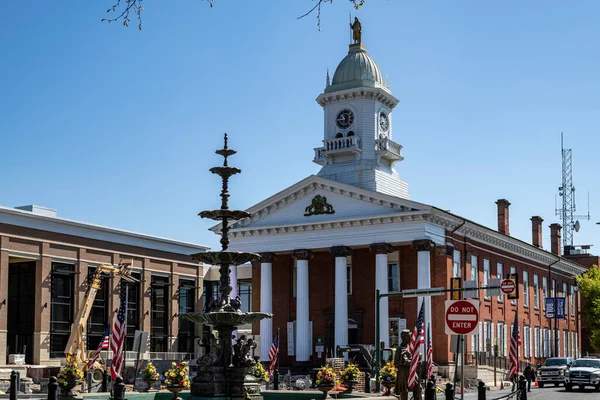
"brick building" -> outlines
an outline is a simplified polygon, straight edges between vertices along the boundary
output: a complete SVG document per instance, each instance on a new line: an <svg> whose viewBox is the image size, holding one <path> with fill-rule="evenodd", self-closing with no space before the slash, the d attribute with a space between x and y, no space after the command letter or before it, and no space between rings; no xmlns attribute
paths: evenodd
<svg viewBox="0 0 600 400"><path fill-rule="evenodd" d="M24 354L27 364L58 365L64 360L64 352L73 320L84 298L88 278L97 266L103 263L116 264L122 260L133 261L133 275L140 282L128 283L129 290L126 350L132 350L134 330L139 329L149 332L151 352L167 352L196 353L197 326L177 318L178 313L194 311L200 307L203 266L191 259L190 254L206 251L207 247L59 218L54 210L36 206L25 206L16 208L0 207L0 362L5 363L9 354ZM119 279L105 278L101 291L97 294L87 325L87 349L95 349L113 318L113 313L119 306Z"/></svg>
<svg viewBox="0 0 600 400"><path fill-rule="evenodd" d="M332 79L327 75L325 91L315 99L324 109L324 145L315 149L314 162L322 166L320 171L249 208L250 218L233 224L230 231L231 249L261 253L262 258L252 272L254 311L273 312L275 318L254 324L253 333L260 336L260 356L265 361L275 330L281 328L280 346L281 366L290 366L305 362L320 366L337 345L375 343L375 289L383 293L417 288L448 287L451 276L477 280L484 286L490 279L513 272L518 274L520 299L515 302L481 293L481 321L478 334L467 339L468 362L485 359L497 344L500 355L507 355L510 328L518 308L522 345L519 358L536 363L556 352L553 345L557 344L559 354L577 354L580 337L575 310L578 304L573 276L585 271L583 266L560 255L560 226L552 225L552 252L542 249L542 218L532 217L532 243L526 243L509 235L509 201L497 201L498 229L482 226L472 220L410 199L408 185L400 179L396 164L403 160L402 146L392 138L393 110L399 102L393 95L379 68L360 41L350 45L348 54L339 64ZM388 347L397 345L399 329L414 327L419 299L390 298L381 301L380 337ZM431 326L435 361L444 365L452 360L449 338L444 332L444 296L425 298L425 322ZM557 335L543 315L544 298L555 294L568 297L567 319L558 321ZM316 339L324 341L324 349L316 348Z"/></svg>

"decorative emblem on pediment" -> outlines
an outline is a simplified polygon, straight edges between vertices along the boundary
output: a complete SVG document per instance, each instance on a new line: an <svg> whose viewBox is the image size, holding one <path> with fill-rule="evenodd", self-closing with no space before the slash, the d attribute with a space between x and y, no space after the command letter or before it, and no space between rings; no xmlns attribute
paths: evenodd
<svg viewBox="0 0 600 400"><path fill-rule="evenodd" d="M316 195L312 200L310 205L305 208L304 216L309 216L323 214L334 214L335 212L331 204L328 203L326 197L320 195Z"/></svg>

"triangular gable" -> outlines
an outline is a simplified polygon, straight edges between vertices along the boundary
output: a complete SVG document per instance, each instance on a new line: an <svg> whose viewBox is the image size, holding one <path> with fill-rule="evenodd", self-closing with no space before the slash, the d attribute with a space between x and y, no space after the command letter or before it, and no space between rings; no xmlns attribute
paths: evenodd
<svg viewBox="0 0 600 400"><path fill-rule="evenodd" d="M232 225L232 229L241 228L245 229L272 226L279 226L363 218L371 216L380 216L398 213L431 210L430 206L405 199L367 190L313 175L291 186L255 205L246 210L252 215L251 219L242 220ZM216 232L220 231L220 224L210 229Z"/></svg>

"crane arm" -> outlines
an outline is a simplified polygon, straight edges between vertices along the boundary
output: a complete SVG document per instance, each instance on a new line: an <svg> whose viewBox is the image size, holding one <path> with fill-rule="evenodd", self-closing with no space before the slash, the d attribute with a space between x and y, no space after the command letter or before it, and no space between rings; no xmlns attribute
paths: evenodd
<svg viewBox="0 0 600 400"><path fill-rule="evenodd" d="M85 295L83 302L80 306L76 317L71 327L71 333L66 347L64 352L66 357L67 364L77 364L87 369L85 357L86 357L84 339L86 331L86 326L96 295L101 288L103 275L108 275L113 274L128 278L131 272L130 268L131 264L120 263L118 267L107 264L100 265L95 272L87 289Z"/></svg>

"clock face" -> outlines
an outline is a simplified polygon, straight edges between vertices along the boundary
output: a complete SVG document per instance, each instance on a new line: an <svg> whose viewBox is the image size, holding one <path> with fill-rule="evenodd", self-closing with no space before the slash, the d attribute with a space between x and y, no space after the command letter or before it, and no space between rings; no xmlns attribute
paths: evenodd
<svg viewBox="0 0 600 400"><path fill-rule="evenodd" d="M345 109L338 113L336 120L336 123L338 127L344 129L348 128L352 125L354 118L353 112L351 110Z"/></svg>
<svg viewBox="0 0 600 400"><path fill-rule="evenodd" d="M387 115L383 112L381 112L379 116L379 125L382 132L387 132L389 128L389 123Z"/></svg>

